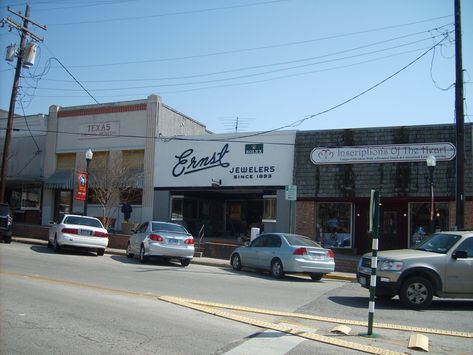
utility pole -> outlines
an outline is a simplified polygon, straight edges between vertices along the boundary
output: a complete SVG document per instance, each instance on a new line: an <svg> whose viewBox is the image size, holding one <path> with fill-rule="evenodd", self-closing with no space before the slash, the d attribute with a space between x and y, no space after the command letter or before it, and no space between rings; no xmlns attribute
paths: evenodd
<svg viewBox="0 0 473 355"><path fill-rule="evenodd" d="M455 110L456 132L456 226L458 230L464 229L464 215L465 193L465 182L464 178L465 172L465 150L464 127L463 79L462 56L461 23L461 17L460 0L455 0L454 6L455 16L455 49L456 69L455 98Z"/></svg>
<svg viewBox="0 0 473 355"><path fill-rule="evenodd" d="M10 18L2 19L2 28L6 23L10 28L14 28L21 31L21 37L19 50L17 56L17 61L13 85L9 107L2 160L0 179L0 202L5 202L6 179L8 170L8 164L11 148L11 134L13 126L13 120L16 102L16 98L18 91L20 75L24 60L27 37L31 37L34 41L41 42L43 39L30 32L28 28L30 22L46 31L46 27L37 24L29 19L30 11L29 5L27 3L24 17L21 13L17 13L8 8L8 11L23 19L23 25L18 24Z"/></svg>

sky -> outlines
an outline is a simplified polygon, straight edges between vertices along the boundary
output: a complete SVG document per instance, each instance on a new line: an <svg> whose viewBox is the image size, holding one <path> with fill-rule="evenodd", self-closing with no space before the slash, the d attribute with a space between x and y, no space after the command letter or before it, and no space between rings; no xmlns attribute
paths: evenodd
<svg viewBox="0 0 473 355"><path fill-rule="evenodd" d="M205 124L210 131L217 133L246 132L280 129L311 130L455 123L455 89L454 0L150 0L31 0L29 17L36 23L47 26L47 31L30 24L30 30L45 40L39 44L34 66L23 70L15 112L20 115L47 114L52 104L64 107L144 99L153 93L161 96L163 103ZM465 111L465 123L472 122L473 97L473 1L462 0L462 29ZM0 60L0 109L8 110L16 63ZM1 0L0 19L8 17L17 22L22 21L6 9L24 13L25 1ZM7 44L20 42L19 32L0 27L0 46L3 58Z"/></svg>

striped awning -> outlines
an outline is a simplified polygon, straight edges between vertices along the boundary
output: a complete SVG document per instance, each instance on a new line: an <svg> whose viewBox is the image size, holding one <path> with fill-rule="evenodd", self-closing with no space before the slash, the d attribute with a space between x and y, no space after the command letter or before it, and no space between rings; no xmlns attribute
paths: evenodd
<svg viewBox="0 0 473 355"><path fill-rule="evenodd" d="M52 175L45 180L44 187L48 189L56 189L73 190L75 181L75 170L56 170Z"/></svg>

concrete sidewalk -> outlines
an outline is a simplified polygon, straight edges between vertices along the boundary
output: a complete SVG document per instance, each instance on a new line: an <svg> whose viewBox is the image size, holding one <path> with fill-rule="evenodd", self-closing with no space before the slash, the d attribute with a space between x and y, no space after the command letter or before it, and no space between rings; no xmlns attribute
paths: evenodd
<svg viewBox="0 0 473 355"><path fill-rule="evenodd" d="M204 257L194 257L191 262L193 264L197 264L209 266L231 268L229 260L223 259L212 258ZM343 280L345 281L356 282L356 275L352 273L336 272L328 274L323 278L330 279ZM37 245L42 245L47 246L48 242L44 240L31 238L19 237L13 236L12 241L20 243L30 244ZM115 255L126 256L126 251L122 249L107 248L105 252L108 254Z"/></svg>

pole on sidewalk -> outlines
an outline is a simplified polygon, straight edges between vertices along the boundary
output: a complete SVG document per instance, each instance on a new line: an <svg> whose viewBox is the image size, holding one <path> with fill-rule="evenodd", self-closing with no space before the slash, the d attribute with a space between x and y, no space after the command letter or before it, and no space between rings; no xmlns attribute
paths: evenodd
<svg viewBox="0 0 473 355"><path fill-rule="evenodd" d="M373 328L375 308L376 288L377 255L378 249L379 227L379 220L380 216L379 209L380 196L379 191L375 190L371 190L370 209L369 232L372 237L372 246L371 269L370 287L369 308L368 325L368 329L367 333L360 334L360 335L372 337L377 337L377 335L373 333Z"/></svg>

